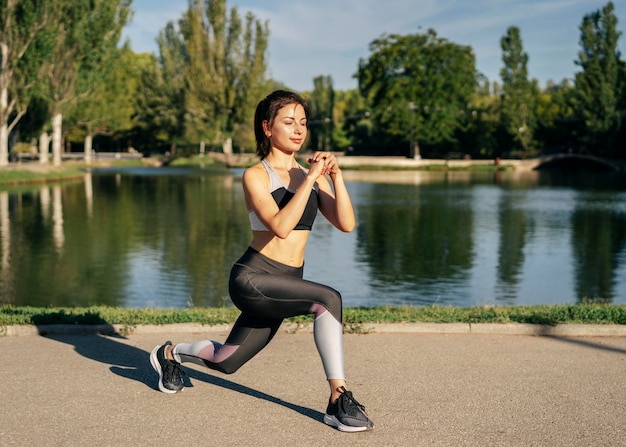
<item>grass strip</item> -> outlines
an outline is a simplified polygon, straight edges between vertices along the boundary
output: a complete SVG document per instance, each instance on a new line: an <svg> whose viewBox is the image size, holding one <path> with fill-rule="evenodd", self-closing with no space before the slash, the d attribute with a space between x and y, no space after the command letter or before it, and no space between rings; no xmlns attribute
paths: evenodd
<svg viewBox="0 0 626 447"><path fill-rule="evenodd" d="M594 304L576 304L572 305L549 305L458 308L454 307L432 306L413 307L407 306L393 306L344 308L344 323L351 325L374 323L382 324L389 323L518 323L552 325L563 324L611 324L626 325L626 305ZM161 325L181 323L193 323L205 325L213 325L233 323L240 312L234 307L208 308L168 309L136 309L98 306L79 308L65 307L61 308L17 307L3 304L0 308L0 326L22 325L83 324L119 324L131 326L144 325ZM311 316L292 317L287 320L296 323L313 321Z"/></svg>
<svg viewBox="0 0 626 447"><path fill-rule="evenodd" d="M15 185L53 181L57 181L79 177L84 175L85 169L83 165L73 164L58 168L51 167L38 169L0 169L0 185Z"/></svg>

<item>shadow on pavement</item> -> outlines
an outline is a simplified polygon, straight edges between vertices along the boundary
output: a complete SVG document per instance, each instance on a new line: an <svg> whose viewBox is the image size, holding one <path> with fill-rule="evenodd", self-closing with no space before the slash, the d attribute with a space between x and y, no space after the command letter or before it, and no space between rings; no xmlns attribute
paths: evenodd
<svg viewBox="0 0 626 447"><path fill-rule="evenodd" d="M119 376L139 382L157 391L157 376L150 364L150 353L143 350L118 341L126 338L118 334L105 336L98 334L41 334L47 338L74 346L76 352L82 356L110 366L110 371ZM322 421L324 414L316 410L285 401L279 398L249 387L218 377L189 368L183 367L185 374L185 386L193 386L188 379L193 379L201 381L252 397L270 402L284 407L317 421Z"/></svg>
<svg viewBox="0 0 626 447"><path fill-rule="evenodd" d="M585 340L576 338L565 337L561 337L550 335L548 335L545 337L558 341L578 345L594 349L598 349L621 354L626 354L626 349L616 347L597 342L593 342L589 340Z"/></svg>

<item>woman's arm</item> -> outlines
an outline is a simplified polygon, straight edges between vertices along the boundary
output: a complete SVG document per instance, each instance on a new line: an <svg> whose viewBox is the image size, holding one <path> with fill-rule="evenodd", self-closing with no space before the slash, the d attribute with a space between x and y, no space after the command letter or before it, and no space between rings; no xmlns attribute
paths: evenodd
<svg viewBox="0 0 626 447"><path fill-rule="evenodd" d="M345 232L349 232L353 230L356 224L355 216L350 197L344 182L341 170L334 155L328 153L324 155L326 157L325 169L324 173L328 174L332 182L332 189L326 178L322 177L317 181L320 189L320 209L323 215L338 229Z"/></svg>

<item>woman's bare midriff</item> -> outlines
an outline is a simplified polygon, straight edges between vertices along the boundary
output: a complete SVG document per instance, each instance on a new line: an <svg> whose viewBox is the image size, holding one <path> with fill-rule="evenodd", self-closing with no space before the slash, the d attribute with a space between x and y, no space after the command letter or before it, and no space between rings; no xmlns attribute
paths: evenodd
<svg viewBox="0 0 626 447"><path fill-rule="evenodd" d="M286 239L282 239L277 237L269 231L252 231L253 237L250 246L265 256L283 264L295 267L303 266L305 249L310 232L307 230L293 230Z"/></svg>

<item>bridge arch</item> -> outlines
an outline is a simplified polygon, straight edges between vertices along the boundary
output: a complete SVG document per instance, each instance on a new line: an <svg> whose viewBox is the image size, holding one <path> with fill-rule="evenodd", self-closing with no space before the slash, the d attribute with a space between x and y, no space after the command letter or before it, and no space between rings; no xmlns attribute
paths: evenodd
<svg viewBox="0 0 626 447"><path fill-rule="evenodd" d="M612 162L602 158L589 155L575 154L552 154L539 157L536 164L533 169L537 170L546 169L590 170L595 171L615 171L619 170L619 166Z"/></svg>

